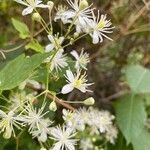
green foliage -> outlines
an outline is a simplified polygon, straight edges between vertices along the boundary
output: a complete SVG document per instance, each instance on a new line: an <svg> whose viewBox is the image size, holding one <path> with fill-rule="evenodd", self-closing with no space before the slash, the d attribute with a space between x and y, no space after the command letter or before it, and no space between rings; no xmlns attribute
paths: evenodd
<svg viewBox="0 0 150 150"><path fill-rule="evenodd" d="M15 28L19 33L19 35L21 39L25 39L29 37L30 37L30 32L26 24L23 23L13 18L12 19L12 23Z"/></svg>
<svg viewBox="0 0 150 150"><path fill-rule="evenodd" d="M136 93L145 93L150 92L150 71L141 66L137 65L135 65L127 67L126 73L127 81L132 91Z"/></svg>
<svg viewBox="0 0 150 150"><path fill-rule="evenodd" d="M27 44L25 48L27 49L31 49L35 51L35 52L42 53L44 52L44 47L42 47L38 41L34 39L35 40L33 40L29 43Z"/></svg>
<svg viewBox="0 0 150 150"><path fill-rule="evenodd" d="M134 150L150 150L150 134L148 130L144 129L143 129L140 134L141 135L137 136L135 139L134 138L132 143L133 143Z"/></svg>
<svg viewBox="0 0 150 150"><path fill-rule="evenodd" d="M122 132L126 139L128 144L135 138L138 137L143 129L145 122L146 118L146 114L143 101L141 99L139 96L130 95L125 97L121 100L118 103L116 108L117 120L119 126Z"/></svg>
<svg viewBox="0 0 150 150"><path fill-rule="evenodd" d="M149 150L150 148L150 143L148 139L150 138L150 133L145 129L146 113L143 98L142 96L136 94L139 94L146 93L150 92L150 84L149 86L150 80L150 71L141 66L137 65L134 65L127 67L126 72L127 82L131 89L131 95L126 96L124 97L119 101L118 102L116 107L117 121L120 129L125 137L127 141L127 144L132 143L134 150Z"/></svg>
<svg viewBox="0 0 150 150"><path fill-rule="evenodd" d="M11 89L17 86L22 82L28 78L33 72L33 70L39 66L44 60L44 59L48 57L49 54L37 54L31 57L32 58L27 58L23 55L20 56L15 59L7 64L0 72L0 78L1 82L0 86L0 90L6 90Z"/></svg>

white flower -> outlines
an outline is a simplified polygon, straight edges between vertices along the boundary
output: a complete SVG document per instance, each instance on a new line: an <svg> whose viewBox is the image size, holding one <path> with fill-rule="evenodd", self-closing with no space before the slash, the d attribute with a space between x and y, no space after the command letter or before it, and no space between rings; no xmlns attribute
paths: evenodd
<svg viewBox="0 0 150 150"><path fill-rule="evenodd" d="M62 128L59 126L52 128L51 131L51 137L49 137L57 142L54 145L54 146L53 150L64 150L62 149L71 150L75 150L76 141L78 140L74 139L73 139L76 134L76 132L75 134L71 128L68 128L64 126Z"/></svg>
<svg viewBox="0 0 150 150"><path fill-rule="evenodd" d="M80 131L83 131L85 128L85 124L83 119L75 112L71 112L64 109L63 110L63 118L68 128L69 127L73 129L73 130L77 130L76 129Z"/></svg>
<svg viewBox="0 0 150 150"><path fill-rule="evenodd" d="M25 107L25 115L22 116L22 120L23 120L25 124L29 125L29 131L31 135L32 133L33 138L36 137L38 137L38 140L44 142L47 140L47 135L49 134L50 130L50 125L53 123L47 118L48 119L44 119L44 117L48 112L43 113L44 109L46 104L44 104L40 109L32 108L34 107L30 104L27 104L29 105Z"/></svg>
<svg viewBox="0 0 150 150"><path fill-rule="evenodd" d="M90 61L89 54L85 52L85 54L83 50L82 50L80 55L78 55L78 54L74 49L71 53L71 55L75 57L76 61L75 67L78 71L81 67L82 68L86 70L88 69L86 67L87 65Z"/></svg>
<svg viewBox="0 0 150 150"><path fill-rule="evenodd" d="M99 112L97 117L99 117L99 124L98 122L97 126L99 129L101 133L103 133L107 131L110 125L112 125L112 119L113 121L115 117L112 115L107 111L101 111Z"/></svg>
<svg viewBox="0 0 150 150"><path fill-rule="evenodd" d="M40 4L43 2L40 0L15 0L16 2L21 4L27 6L27 8L23 10L22 14L23 16L28 14L32 13L34 9L39 7L40 8L48 8L48 5Z"/></svg>
<svg viewBox="0 0 150 150"><path fill-rule="evenodd" d="M14 137L15 135L14 127L18 128L19 130L20 128L19 124L20 125L23 125L19 122L20 120L19 115L17 116L14 112L13 110L7 113L3 112L5 111L0 110L0 132L4 132L4 138L9 139L13 133Z"/></svg>
<svg viewBox="0 0 150 150"><path fill-rule="evenodd" d="M88 139L81 139L80 144L80 149L83 150L93 150L93 144L91 140L92 139L86 138Z"/></svg>
<svg viewBox="0 0 150 150"><path fill-rule="evenodd" d="M67 61L66 55L63 55L63 51L61 48L57 53L49 57L44 61L47 62L51 62L50 65L50 69L52 72L55 68L56 70L57 71L62 69L60 68L64 68L68 66Z"/></svg>
<svg viewBox="0 0 150 150"><path fill-rule="evenodd" d="M48 39L50 40L51 44L48 44L46 47L45 52L49 52L53 50L53 49L57 49L56 50L61 48L61 44L63 43L64 39L64 37L58 37L58 35L52 36L54 35L48 35Z"/></svg>
<svg viewBox="0 0 150 150"><path fill-rule="evenodd" d="M39 125L39 127L36 127L33 129L32 130L30 133L32 134L33 138L37 137L39 141L44 142L46 142L47 139L49 134L50 134L51 127L50 127L52 123L48 118L46 119L41 119Z"/></svg>
<svg viewBox="0 0 150 150"><path fill-rule="evenodd" d="M74 0L74 2L71 0L67 0L68 4L70 5L72 9L70 10L67 11L69 12L65 13L69 16L71 13L74 20L75 19L74 25L75 23L76 27L76 31L80 33L82 31L84 31L87 25L87 21L90 17L91 19L91 4L89 7L87 1L83 0ZM74 12L74 16L73 14Z"/></svg>
<svg viewBox="0 0 150 150"><path fill-rule="evenodd" d="M80 90L81 92L85 93L87 91L91 91L86 88L94 83L87 83L86 76L85 72L82 76L81 73L81 71L77 71L77 73L75 75L69 70L66 71L66 76L65 76L67 80L65 80L69 83L65 85L62 89L61 93L66 94L70 92L75 88Z"/></svg>
<svg viewBox="0 0 150 150"><path fill-rule="evenodd" d="M99 42L103 42L103 37L108 38L106 39L113 40L110 38L105 34L114 32L111 30L115 28L110 26L113 24L110 22L111 21L106 19L106 15L101 15L101 17L98 10L98 16L97 19L94 13L92 13L93 15L93 19L87 20L89 28L90 35L93 39L93 44L97 44Z"/></svg>
<svg viewBox="0 0 150 150"><path fill-rule="evenodd" d="M109 128L106 133L106 138L110 143L115 144L115 139L117 138L118 132L117 128L114 126L110 125Z"/></svg>
<svg viewBox="0 0 150 150"><path fill-rule="evenodd" d="M56 15L54 19L55 22L60 19L63 23L64 24L71 23L72 22L71 19L74 15L74 12L69 11L66 9L69 9L65 6L59 5L57 11Z"/></svg>

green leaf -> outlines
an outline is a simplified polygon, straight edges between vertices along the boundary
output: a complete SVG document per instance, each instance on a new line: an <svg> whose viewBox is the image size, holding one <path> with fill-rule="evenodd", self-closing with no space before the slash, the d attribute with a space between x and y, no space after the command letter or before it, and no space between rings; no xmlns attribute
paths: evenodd
<svg viewBox="0 0 150 150"><path fill-rule="evenodd" d="M133 138L133 144L134 150L150 150L150 132L148 130L144 129L143 129L140 134L141 135L137 136L134 140Z"/></svg>
<svg viewBox="0 0 150 150"><path fill-rule="evenodd" d="M127 144L131 143L133 139L137 138L140 134L144 127L145 122L146 118L146 114L144 106L144 102L141 100L143 99L138 96L133 95L127 96L126 96L121 100L117 103L116 110L116 115L118 124L120 129L125 137L127 141Z"/></svg>
<svg viewBox="0 0 150 150"><path fill-rule="evenodd" d="M127 67L126 73L127 81L132 91L136 93L146 93L150 92L150 72L149 70L144 68L144 67L138 65L135 65Z"/></svg>
<svg viewBox="0 0 150 150"><path fill-rule="evenodd" d="M27 39L25 38L30 37L30 32L26 24L23 23L13 18L12 19L12 23L15 28L19 33L20 38L23 39Z"/></svg>
<svg viewBox="0 0 150 150"><path fill-rule="evenodd" d="M37 40L32 40L31 42L27 44L25 48L27 49L31 49L37 52L42 53L44 52L44 47L41 46Z"/></svg>
<svg viewBox="0 0 150 150"><path fill-rule="evenodd" d="M13 88L17 86L22 82L28 78L33 72L33 70L39 66L44 60L45 59L50 55L46 53L47 54L37 54L31 57L32 58L27 58L23 55L22 55L18 57L14 60L9 62L0 72L0 79L1 83L0 86L0 90L8 90Z"/></svg>

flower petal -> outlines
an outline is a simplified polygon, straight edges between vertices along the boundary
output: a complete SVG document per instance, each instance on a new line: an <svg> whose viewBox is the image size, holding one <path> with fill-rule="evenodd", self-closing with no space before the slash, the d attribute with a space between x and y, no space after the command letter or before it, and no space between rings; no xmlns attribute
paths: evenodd
<svg viewBox="0 0 150 150"><path fill-rule="evenodd" d="M73 52L72 50L70 54L75 57L76 61L77 60L79 59L79 55L78 54L74 49Z"/></svg>
<svg viewBox="0 0 150 150"><path fill-rule="evenodd" d="M32 13L33 9L33 7L29 6L23 10L22 15L24 16L29 14Z"/></svg>
<svg viewBox="0 0 150 150"><path fill-rule="evenodd" d="M94 32L93 35L93 44L97 44L99 42L99 38L97 32Z"/></svg>
<svg viewBox="0 0 150 150"><path fill-rule="evenodd" d="M74 81L74 77L73 73L69 70L66 71L67 79L72 83Z"/></svg>
<svg viewBox="0 0 150 150"><path fill-rule="evenodd" d="M53 50L54 48L54 44L50 44L46 46L45 51L45 52L49 52Z"/></svg>
<svg viewBox="0 0 150 150"><path fill-rule="evenodd" d="M61 93L64 94L66 94L72 91L74 88L72 84L68 84L66 85L62 88L62 89Z"/></svg>

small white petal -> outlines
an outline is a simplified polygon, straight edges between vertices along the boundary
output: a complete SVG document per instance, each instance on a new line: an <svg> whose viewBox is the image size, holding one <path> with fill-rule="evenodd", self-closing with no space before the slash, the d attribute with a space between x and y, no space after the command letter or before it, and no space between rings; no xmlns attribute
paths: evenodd
<svg viewBox="0 0 150 150"><path fill-rule="evenodd" d="M66 94L72 91L74 88L72 84L68 84L66 85L62 88L62 89L61 93L64 94Z"/></svg>
<svg viewBox="0 0 150 150"><path fill-rule="evenodd" d="M97 33L95 31L93 34L93 44L97 44L99 42L99 38Z"/></svg>
<svg viewBox="0 0 150 150"><path fill-rule="evenodd" d="M49 6L48 5L40 4L35 7L44 8L49 8Z"/></svg>
<svg viewBox="0 0 150 150"><path fill-rule="evenodd" d="M22 15L24 16L29 14L32 13L33 9L33 7L29 6L23 10Z"/></svg>
<svg viewBox="0 0 150 150"><path fill-rule="evenodd" d="M66 71L67 79L72 83L74 81L74 77L73 73L69 70Z"/></svg>
<svg viewBox="0 0 150 150"><path fill-rule="evenodd" d="M55 44L50 44L46 46L45 51L45 52L49 52L53 50L55 46L53 45Z"/></svg>
<svg viewBox="0 0 150 150"><path fill-rule="evenodd" d="M80 59L79 58L79 57L78 53L74 50L72 52L71 50L71 55L75 57L76 60Z"/></svg>

